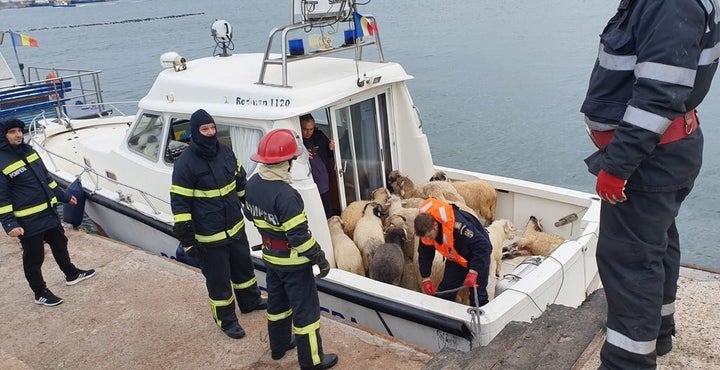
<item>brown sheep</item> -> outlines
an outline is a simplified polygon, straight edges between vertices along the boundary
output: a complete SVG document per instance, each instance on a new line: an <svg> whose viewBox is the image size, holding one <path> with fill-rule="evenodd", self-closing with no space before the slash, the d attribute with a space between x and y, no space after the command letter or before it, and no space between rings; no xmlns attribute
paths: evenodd
<svg viewBox="0 0 720 370"><path fill-rule="evenodd" d="M485 219L484 225L488 226L494 221L496 212L498 195L496 190L489 182L482 180L458 181L450 181L443 171L437 171L430 180L431 182L450 183L463 198L466 205L476 211L479 215Z"/></svg>
<svg viewBox="0 0 720 370"><path fill-rule="evenodd" d="M530 216L530 219L527 224L522 236L518 242L513 244L513 248L511 248L510 255L513 257L526 255L549 256L558 247L565 242L565 238L559 235L544 232L541 222L534 216Z"/></svg>

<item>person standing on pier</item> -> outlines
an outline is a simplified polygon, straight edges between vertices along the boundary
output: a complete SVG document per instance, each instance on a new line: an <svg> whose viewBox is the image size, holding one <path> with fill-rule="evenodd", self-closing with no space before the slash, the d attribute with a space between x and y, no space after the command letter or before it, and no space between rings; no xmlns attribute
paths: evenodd
<svg viewBox="0 0 720 370"><path fill-rule="evenodd" d="M64 301L52 293L47 287L42 274L42 266L45 254L44 243L48 243L56 262L66 277L66 285L73 285L95 275L95 269L85 270L78 269L71 261L67 247L68 240L65 234L55 207L58 201L74 205L78 203L75 197L66 195L51 177L36 151L23 141L24 122L16 117L0 122L3 135L0 139L0 167L2 171L0 178L0 220L8 236L19 238L23 251L23 267L25 276L35 295L35 303L47 306L56 306Z"/></svg>
<svg viewBox="0 0 720 370"><path fill-rule="evenodd" d="M246 173L230 148L219 143L214 119L202 108L192 114L190 121L191 140L189 148L182 153L174 164L170 194L172 211L174 216L174 231L186 253L200 263L202 272L205 278L214 320L225 334L234 339L242 338L246 333L238 322L234 302L235 298L241 312L246 313L266 308L267 302L260 294L250 254L249 244L245 232L241 204L244 200Z"/></svg>
<svg viewBox="0 0 720 370"><path fill-rule="evenodd" d="M695 110L708 93L720 57L720 37L718 0L623 0L600 36L599 54L591 75L586 98L581 108L592 140L599 150L585 160L590 172L597 176L596 191L602 200L597 255L599 273L608 298L607 337L601 351L601 369L655 369L657 357L670 353L675 332L674 313L680 262L680 242L675 220L682 203L690 192L701 167L704 140Z"/></svg>
<svg viewBox="0 0 720 370"><path fill-rule="evenodd" d="M292 162L302 151L293 132L287 129L276 129L265 134L259 143L257 153L251 156L252 160L259 163L258 173L249 179L246 188L247 209L252 215L253 221L261 235L263 244L263 256L267 269L266 279L268 292L268 306L267 310L269 338L272 359L277 360L283 357L286 351L298 345L297 355L301 369L329 369L338 362L337 354L324 353L320 333L320 308L318 292L311 267L316 263L320 269L319 277L324 277L330 272L330 265L323 251L310 232L302 198L296 189L290 186L290 170ZM295 335L292 339L291 325Z"/></svg>

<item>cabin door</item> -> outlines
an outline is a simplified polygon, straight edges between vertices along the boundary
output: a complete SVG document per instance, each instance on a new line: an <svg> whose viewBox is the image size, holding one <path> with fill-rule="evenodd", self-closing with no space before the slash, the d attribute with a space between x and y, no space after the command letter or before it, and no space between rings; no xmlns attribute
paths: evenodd
<svg viewBox="0 0 720 370"><path fill-rule="evenodd" d="M386 173L392 169L390 147L390 134L388 128L387 94L383 93L364 100L354 101L350 105L331 107L334 140L336 144L335 152L336 169L340 202L343 209L350 203L357 200L369 200L374 189L386 186Z"/></svg>

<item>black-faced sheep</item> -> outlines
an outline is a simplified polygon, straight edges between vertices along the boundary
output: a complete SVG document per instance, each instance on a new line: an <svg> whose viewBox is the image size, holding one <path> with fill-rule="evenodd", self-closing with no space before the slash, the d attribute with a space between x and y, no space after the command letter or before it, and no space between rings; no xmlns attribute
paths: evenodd
<svg viewBox="0 0 720 370"><path fill-rule="evenodd" d="M384 237L382 221L380 216L383 211L382 206L374 202L367 203L363 211L363 215L357 222L353 235L353 240L357 246L361 253L365 272L367 273L370 263L378 246L384 243L385 239Z"/></svg>
<svg viewBox="0 0 720 370"><path fill-rule="evenodd" d="M340 216L334 216L328 219L328 223L334 255L337 268L364 276L365 272L360 251L351 238L344 233L342 222Z"/></svg>
<svg viewBox="0 0 720 370"><path fill-rule="evenodd" d="M404 228L391 226L386 232L385 243L377 247L369 267L369 277L375 280L398 286L400 286L401 281L405 264L405 258L401 249L406 239L406 233Z"/></svg>
<svg viewBox="0 0 720 370"><path fill-rule="evenodd" d="M344 230L347 235L352 237L358 220L362 217L366 205L371 202L375 202L382 205L386 204L391 193L385 188L377 188L372 193L373 200L360 200L350 203L342 212L340 217L341 217L345 225Z"/></svg>
<svg viewBox="0 0 720 370"><path fill-rule="evenodd" d="M512 248L510 253L512 257L527 255L548 256L558 247L565 242L565 238L559 235L549 233L542 231L543 227L540 221L535 216L531 216L527 224L522 236L518 242L514 244L514 248Z"/></svg>
<svg viewBox="0 0 720 370"><path fill-rule="evenodd" d="M510 220L503 219L494 221L487 229L492 247L490 270L489 273L493 273L493 269L496 277L500 277L503 251L503 245L505 240L516 238L515 237L517 229Z"/></svg>
<svg viewBox="0 0 720 370"><path fill-rule="evenodd" d="M498 197L497 191L489 182L482 180L458 181L450 181L443 171L437 171L429 181L442 183L446 182L452 185L455 189L464 199L466 205L476 211L479 215L485 219L485 227L493 222L495 217Z"/></svg>

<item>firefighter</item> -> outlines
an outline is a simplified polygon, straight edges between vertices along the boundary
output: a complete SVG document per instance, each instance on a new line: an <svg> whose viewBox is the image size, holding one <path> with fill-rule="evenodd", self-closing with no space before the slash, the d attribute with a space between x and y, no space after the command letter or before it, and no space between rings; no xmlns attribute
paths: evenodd
<svg viewBox="0 0 720 370"><path fill-rule="evenodd" d="M421 237L418 249L418 260L423 290L426 294L433 295L449 300L454 300L456 291L437 294L437 289L441 291L453 290L464 285L470 288L476 287L478 297L475 297L475 289L471 289L471 305L477 305L482 306L488 303L487 287L489 270L490 256L492 249L487 232L476 217L452 204L433 198L428 198L419 205L419 213L416 217L414 223L416 234ZM429 278L435 253L435 249L446 259L443 279L437 288Z"/></svg>
<svg viewBox="0 0 720 370"><path fill-rule="evenodd" d="M236 298L240 312L245 313L266 308L266 300L260 296L245 230L241 207L243 201L246 173L230 148L218 142L214 119L204 110L200 109L193 113L190 120L191 140L189 148L183 152L174 164L170 194L172 211L174 216L174 231L186 253L199 262L205 279L214 320L226 335L237 340L246 334L237 319L234 302Z"/></svg>
<svg viewBox="0 0 720 370"><path fill-rule="evenodd" d="M291 185L290 169L292 162L302 151L293 132L287 129L278 129L269 132L260 139L257 153L251 156L252 161L260 163L257 173L248 180L246 188L247 207L262 238L263 258L267 268L266 275L268 294L267 312L269 339L272 359L277 360L283 357L286 351L297 346L298 361L302 369L329 369L337 363L338 355L323 352L320 330L320 304L312 267L316 263L321 270L317 277L325 277L331 268L323 251L310 232L302 198ZM291 328L295 335L293 339Z"/></svg>
<svg viewBox="0 0 720 370"><path fill-rule="evenodd" d="M617 12L600 35L599 54L591 75L586 98L581 108L592 139L599 149L585 160L590 172L597 176L596 191L602 200L597 255L598 268L608 303L606 340L601 351L602 369L655 369L657 356L666 355L672 348L672 337L675 333L674 312L680 260L679 237L675 219L683 201L688 195L701 168L703 140L695 109L705 98L718 65L720 35L718 1L682 1L622 0Z"/></svg>

